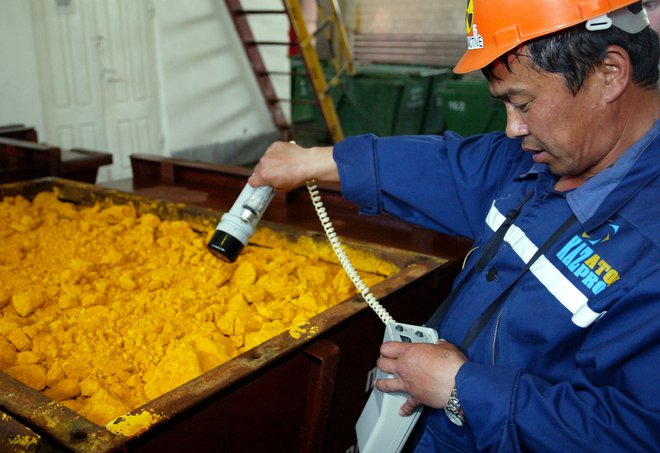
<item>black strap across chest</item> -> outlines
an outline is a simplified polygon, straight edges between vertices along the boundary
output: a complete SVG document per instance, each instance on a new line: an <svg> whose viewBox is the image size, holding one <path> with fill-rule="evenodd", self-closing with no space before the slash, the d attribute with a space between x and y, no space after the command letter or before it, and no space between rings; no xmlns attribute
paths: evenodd
<svg viewBox="0 0 660 453"><path fill-rule="evenodd" d="M515 284L548 249L556 241L576 222L576 218L572 213L540 247L505 291L492 302L473 323L459 347L464 353L484 329L492 318L502 305ZM505 235L519 214L522 208L532 196L533 192L530 192L515 209L509 211L504 221L487 242L473 267L469 272L482 272L494 256L504 239ZM438 326L444 318L470 277L466 276L434 313L426 324L431 327Z"/></svg>

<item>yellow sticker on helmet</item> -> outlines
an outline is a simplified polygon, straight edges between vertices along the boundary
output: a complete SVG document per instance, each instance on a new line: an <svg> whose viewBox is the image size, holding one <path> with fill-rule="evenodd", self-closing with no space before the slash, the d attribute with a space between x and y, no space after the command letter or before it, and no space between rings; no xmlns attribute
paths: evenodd
<svg viewBox="0 0 660 453"><path fill-rule="evenodd" d="M484 46L484 39L479 33L477 28L477 24L474 23L474 17L473 0L468 0L466 12L466 24L467 44L468 50L482 49Z"/></svg>
<svg viewBox="0 0 660 453"><path fill-rule="evenodd" d="M473 17L473 13L474 9L473 4L473 0L467 0L466 15L466 35L470 35L472 31Z"/></svg>

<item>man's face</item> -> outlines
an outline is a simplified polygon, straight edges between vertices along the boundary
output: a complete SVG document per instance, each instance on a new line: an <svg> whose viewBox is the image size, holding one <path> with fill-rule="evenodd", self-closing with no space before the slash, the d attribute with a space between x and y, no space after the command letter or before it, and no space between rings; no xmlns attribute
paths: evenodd
<svg viewBox="0 0 660 453"><path fill-rule="evenodd" d="M512 138L521 138L524 151L533 153L533 160L538 163L545 163L555 175L577 181L578 185L610 164L608 154L612 147L612 136L607 133L606 114L599 90L599 78L593 75L588 78L579 92L574 96L560 75L537 71L530 66L531 59L523 52L522 56L510 58L511 73L499 62L494 71L495 78L490 82L490 93L504 102L507 113L506 135Z"/></svg>
<svg viewBox="0 0 660 453"><path fill-rule="evenodd" d="M660 0L643 0L643 5L647 12L649 20L650 26L656 33L660 33Z"/></svg>

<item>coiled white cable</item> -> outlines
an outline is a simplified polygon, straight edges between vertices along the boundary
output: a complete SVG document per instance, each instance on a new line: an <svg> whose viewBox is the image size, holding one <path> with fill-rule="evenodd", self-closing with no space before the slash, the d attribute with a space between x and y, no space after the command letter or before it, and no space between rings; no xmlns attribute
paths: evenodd
<svg viewBox="0 0 660 453"><path fill-rule="evenodd" d="M318 190L313 180L306 182L307 187L314 207L320 220L321 224L337 258L350 279L365 301L385 324L395 321L392 317L371 292L369 288L363 281L349 259L336 233L327 213L322 201Z"/></svg>

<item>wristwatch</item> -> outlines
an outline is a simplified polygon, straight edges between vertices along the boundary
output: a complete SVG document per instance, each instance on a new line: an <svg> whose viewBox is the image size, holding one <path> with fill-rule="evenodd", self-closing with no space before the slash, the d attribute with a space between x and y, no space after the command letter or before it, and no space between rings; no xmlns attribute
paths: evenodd
<svg viewBox="0 0 660 453"><path fill-rule="evenodd" d="M459 426L463 426L466 422L466 420L462 410L461 409L460 402L458 398L456 387L455 386L452 390L449 400L444 410L447 416L451 422Z"/></svg>

